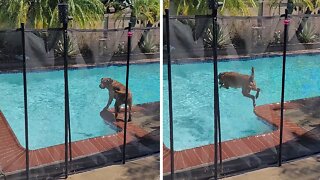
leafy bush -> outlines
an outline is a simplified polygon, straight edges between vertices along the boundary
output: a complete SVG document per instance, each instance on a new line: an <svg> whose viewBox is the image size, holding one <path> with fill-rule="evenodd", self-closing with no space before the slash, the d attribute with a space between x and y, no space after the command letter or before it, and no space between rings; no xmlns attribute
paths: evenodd
<svg viewBox="0 0 320 180"><path fill-rule="evenodd" d="M92 57L93 56L93 52L91 48L87 43L83 43L79 48L79 50L82 55L82 56L87 57Z"/></svg>
<svg viewBox="0 0 320 180"><path fill-rule="evenodd" d="M273 40L273 44L280 44L281 42L281 31L276 31L275 33L274 31Z"/></svg>
<svg viewBox="0 0 320 180"><path fill-rule="evenodd" d="M203 39L204 43L204 47L207 48L211 48L213 43L213 24L209 25L207 29L205 30ZM223 47L229 44L229 39L227 35L227 34L224 33L222 28L220 27L218 27L217 40L218 47Z"/></svg>
<svg viewBox="0 0 320 180"><path fill-rule="evenodd" d="M314 27L314 26L311 25L311 23L307 22L304 26L301 32L298 33L298 38L301 43L308 43L315 42L318 38L317 33L316 35L316 31Z"/></svg>
<svg viewBox="0 0 320 180"><path fill-rule="evenodd" d="M113 53L117 55L122 54L126 54L127 52L127 46L125 42L120 42L118 45L117 50Z"/></svg>
<svg viewBox="0 0 320 180"><path fill-rule="evenodd" d="M69 58L73 58L74 57L78 54L79 54L78 48L77 47L69 37L67 41L68 45L68 50L67 55ZM64 47L63 40L59 40L57 43L56 48L55 46L54 52L56 57L63 57L64 55Z"/></svg>
<svg viewBox="0 0 320 180"><path fill-rule="evenodd" d="M142 39L142 42L138 44L140 48L143 53L150 53L157 52L158 50L158 45L159 45L152 35L151 33L147 33Z"/></svg>
<svg viewBox="0 0 320 180"><path fill-rule="evenodd" d="M244 38L242 37L237 33L236 32L232 38L231 37L232 44L236 47L245 47L246 45Z"/></svg>

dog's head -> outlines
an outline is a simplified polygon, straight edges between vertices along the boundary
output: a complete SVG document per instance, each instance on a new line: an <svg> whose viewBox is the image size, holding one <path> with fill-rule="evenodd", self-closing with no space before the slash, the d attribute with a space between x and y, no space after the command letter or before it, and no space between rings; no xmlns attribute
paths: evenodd
<svg viewBox="0 0 320 180"><path fill-rule="evenodd" d="M111 78L101 78L101 81L99 86L102 90L103 89L110 87L113 81Z"/></svg>

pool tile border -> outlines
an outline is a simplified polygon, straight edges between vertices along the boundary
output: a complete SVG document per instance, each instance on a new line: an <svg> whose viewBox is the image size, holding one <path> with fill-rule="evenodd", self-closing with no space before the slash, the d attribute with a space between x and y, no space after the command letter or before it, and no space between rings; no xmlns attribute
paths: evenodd
<svg viewBox="0 0 320 180"><path fill-rule="evenodd" d="M276 103L272 104L257 106L254 111L256 115L267 122L276 127L276 130L268 133L237 139L221 142L222 152L222 160L227 161L246 156L263 151L269 149L276 152L276 146L279 145L279 138L280 132L279 128L280 124L280 116L278 113L280 110L280 103ZM181 172L193 169L198 167L202 167L211 165L214 161L214 144L211 144L203 146L174 152L175 162L175 172ZM296 124L292 122L286 117L284 117L283 143L287 142L293 139L297 136L301 136L308 131L306 130ZM163 144L163 171L164 175L170 174L170 149ZM284 104L284 110L289 109L296 108L300 106L300 104L293 101L289 101Z"/></svg>
<svg viewBox="0 0 320 180"><path fill-rule="evenodd" d="M116 67L126 66L126 61L111 61L109 62L104 63L88 64L70 64L68 68L68 70L79 70L84 69L103 68L107 68L111 66L118 66ZM27 73L38 73L50 71L62 71L64 67L62 66L49 66L47 67L31 67L27 68ZM158 64L160 63L160 59L158 58L154 58L156 59L152 59L132 60L134 61L130 62L130 65L143 65L154 64ZM14 70L0 70L0 74L9 74L22 73L22 65L21 68Z"/></svg>
<svg viewBox="0 0 320 180"><path fill-rule="evenodd" d="M218 61L220 62L237 61L246 61L253 60L257 58L265 58L282 57L284 53L280 52L273 52L271 53L262 53L246 55L223 55L218 57ZM207 63L212 62L212 58L207 57L203 58L193 57L195 58L187 58L179 59L181 58L173 59L171 60L173 65L174 64L181 65L185 64L202 63ZM287 53L287 57L292 57L301 55L312 56L320 55L320 50L316 49L312 49L314 50L306 50L292 51L288 51Z"/></svg>

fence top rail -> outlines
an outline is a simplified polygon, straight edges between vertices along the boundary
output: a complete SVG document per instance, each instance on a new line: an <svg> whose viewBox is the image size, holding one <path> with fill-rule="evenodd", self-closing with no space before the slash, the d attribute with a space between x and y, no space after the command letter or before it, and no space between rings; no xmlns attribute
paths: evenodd
<svg viewBox="0 0 320 180"><path fill-rule="evenodd" d="M2 29L1 31L0 29L0 33L5 33L16 32L20 30L18 29Z"/></svg>
<svg viewBox="0 0 320 180"><path fill-rule="evenodd" d="M127 31L127 28L109 29L82 29L70 28L66 30L72 32L110 32L123 31ZM50 28L46 29L25 29L25 32L40 32L57 31L61 31L64 29L62 28ZM159 27L148 27L142 28L136 27L131 29L134 31L135 30L158 30L161 28ZM5 30L0 30L0 34L2 32L12 32L17 31L20 29L18 28L19 29Z"/></svg>
<svg viewBox="0 0 320 180"><path fill-rule="evenodd" d="M280 14L275 16L218 16L218 19L268 19L277 18L281 18ZM174 15L170 15L170 19L188 19L205 18L211 18L211 15L193 15L185 16L177 15L179 16ZM290 15L287 17L298 17L302 18L313 17L320 17L320 14L305 14L301 15ZM164 16L166 16L165 14Z"/></svg>

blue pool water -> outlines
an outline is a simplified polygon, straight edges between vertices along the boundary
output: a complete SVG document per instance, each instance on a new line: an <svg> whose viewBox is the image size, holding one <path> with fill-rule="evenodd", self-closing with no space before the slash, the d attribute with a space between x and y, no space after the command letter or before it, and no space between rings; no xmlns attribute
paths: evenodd
<svg viewBox="0 0 320 180"><path fill-rule="evenodd" d="M103 77L110 77L119 81L125 84L125 78L126 66L111 66L98 68L70 70L69 73L70 109L72 136L72 141L80 140L100 136L116 133L116 129L104 122L100 115L101 110L105 107L108 99L108 91L99 89L100 79ZM58 71L34 72L27 74L28 86L28 101L29 123L29 139L30 149L36 149L64 143L64 81L63 70ZM10 74L0 74L0 108L5 116L21 144L25 147L24 123L23 88L22 73L12 73ZM159 64L130 65L130 78L129 87L133 94L133 103L138 104L159 101L160 92L159 87L160 82L159 77Z"/></svg>
<svg viewBox="0 0 320 180"><path fill-rule="evenodd" d="M194 63L190 64L172 65L173 110L174 128L174 144L175 150L181 150L196 147L213 143L213 67L212 63ZM251 99L242 96L241 89L228 89L220 88L220 105L222 136L223 141L245 137L264 133L272 131L273 127L265 123L254 115ZM280 102L281 88L282 57L271 57L251 60L240 61L226 61L217 63L219 67L218 72L230 71L234 71L246 74L250 74L252 65L255 68L255 79L257 84L261 89L260 97L257 100L257 105ZM285 100L290 100L311 97L320 95L320 55L302 55L287 57ZM164 132L164 144L169 148L169 132L167 86L167 74L166 67L164 67L164 114L163 118ZM250 93L255 95L255 91Z"/></svg>

